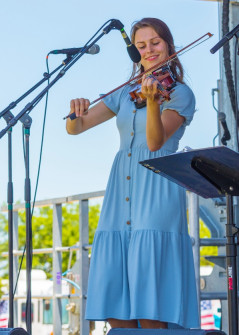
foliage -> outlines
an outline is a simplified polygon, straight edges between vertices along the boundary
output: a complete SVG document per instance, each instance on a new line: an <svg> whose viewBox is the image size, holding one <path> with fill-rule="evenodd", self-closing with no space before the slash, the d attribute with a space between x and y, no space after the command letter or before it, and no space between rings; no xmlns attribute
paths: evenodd
<svg viewBox="0 0 239 335"><path fill-rule="evenodd" d="M0 299L4 293L3 290L3 288L2 279L0 277Z"/></svg>
<svg viewBox="0 0 239 335"><path fill-rule="evenodd" d="M32 219L32 243L33 249L52 248L53 238L52 234L53 216L53 208L48 206L35 209ZM75 203L63 205L62 208L62 246L71 246L76 245L79 241L79 204ZM35 269L41 269L45 271L49 277L51 277L52 267L52 253L44 253L42 254L37 254L33 255L32 268ZM92 244L95 230L97 226L100 212L100 205L96 205L92 206L89 206L89 243ZM0 243L0 253L8 251L8 243L7 239L8 225L6 217L2 214L0 214L0 236L2 243ZM18 228L19 238L18 242L20 251L24 249L26 237L25 211L19 211L19 221ZM67 269L69 260L69 252L62 252L62 269L63 273ZM74 252L72 258L71 265L73 264L76 258L76 252ZM24 256L22 268L26 269L26 260ZM5 264L5 276L7 275L6 264ZM1 264L3 263L3 259L1 259Z"/></svg>
<svg viewBox="0 0 239 335"><path fill-rule="evenodd" d="M53 208L48 206L35 209L32 219L32 230L33 234L32 239L34 249L48 248L52 248L53 238L52 234L53 214ZM72 203L62 206L62 216L63 220L62 225L62 246L72 246L77 244L79 240L79 203ZM41 269L45 271L49 277L51 277L52 267L52 253L45 253L43 254L37 254L33 255L33 269ZM100 212L100 205L96 205L92 206L89 206L89 244L92 244L95 231L98 223ZM6 216L0 212L0 255L4 252L8 252L8 224ZM25 211L19 211L19 249L23 250L25 245L26 238L25 215ZM201 247L200 252L201 258L200 265L213 265L202 256L217 255L218 253L218 247ZM211 234L209 230L202 220L200 220L200 238L210 238ZM67 270L69 259L69 253L65 251L62 255L62 271ZM5 274L1 277L7 277L7 259L2 257L1 256L0 267L0 271ZM72 266L76 258L76 253L74 252L71 262ZM24 257L22 269L26 268L26 262Z"/></svg>
<svg viewBox="0 0 239 335"><path fill-rule="evenodd" d="M0 213L0 268L1 278L5 276L3 275L6 274L6 269L8 265L8 263L7 258L1 256L3 252L8 252L8 234L7 236L8 228L8 222L6 216L2 213Z"/></svg>

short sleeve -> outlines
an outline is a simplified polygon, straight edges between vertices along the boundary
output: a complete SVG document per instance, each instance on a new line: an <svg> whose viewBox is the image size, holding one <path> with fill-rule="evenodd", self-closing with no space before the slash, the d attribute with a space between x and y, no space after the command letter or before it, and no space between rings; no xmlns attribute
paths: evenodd
<svg viewBox="0 0 239 335"><path fill-rule="evenodd" d="M184 117L186 120L186 125L189 125L193 118L193 116L195 112L195 97L192 91L187 85L179 83L177 83L177 84L174 91L170 95L171 100L169 101L165 101L162 105L162 111L167 109L174 110L180 115Z"/></svg>
<svg viewBox="0 0 239 335"><path fill-rule="evenodd" d="M117 115L119 111L122 98L123 92L124 91L123 88L121 88L104 98L102 100L105 104L111 111Z"/></svg>

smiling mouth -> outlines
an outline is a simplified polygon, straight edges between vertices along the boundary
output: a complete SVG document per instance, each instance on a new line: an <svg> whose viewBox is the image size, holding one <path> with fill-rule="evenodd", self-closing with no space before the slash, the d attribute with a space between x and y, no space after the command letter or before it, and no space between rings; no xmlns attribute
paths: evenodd
<svg viewBox="0 0 239 335"><path fill-rule="evenodd" d="M148 61L151 61L156 59L158 57L156 54L155 56L151 56L145 59Z"/></svg>

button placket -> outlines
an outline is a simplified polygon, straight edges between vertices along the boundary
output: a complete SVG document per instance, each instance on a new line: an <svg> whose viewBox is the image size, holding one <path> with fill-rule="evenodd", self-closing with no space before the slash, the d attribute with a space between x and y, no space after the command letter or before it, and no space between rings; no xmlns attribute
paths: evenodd
<svg viewBox="0 0 239 335"><path fill-rule="evenodd" d="M135 131L134 127L136 112L135 108L132 112L133 115L132 120L132 126L130 134L131 139L130 142L130 148L131 150L133 139L134 139Z"/></svg>
<svg viewBox="0 0 239 335"><path fill-rule="evenodd" d="M131 138L130 145L129 149L128 156L130 159L128 166L128 170L127 172L126 179L128 183L128 188L127 186L129 196L126 196L125 200L128 202L129 206L129 218L126 222L126 226L127 225L129 230L131 230L131 181L130 183L131 177L130 173L131 169L132 148L132 145L135 133L134 128L135 121L136 109L135 109L132 111L133 115L131 132L130 134Z"/></svg>
<svg viewBox="0 0 239 335"><path fill-rule="evenodd" d="M125 199L128 203L129 201L129 217L127 221L126 222L127 227L128 225L128 230L131 230L131 220L130 222L131 216L131 205L129 199L130 201L129 197L126 197ZM126 176L126 180L127 186L128 194L130 194L130 179L131 179L129 175ZM128 166L128 171L126 173L128 174L130 170L131 163L131 159L130 160ZM131 153L130 151L128 154L129 159L130 158L131 158Z"/></svg>
<svg viewBox="0 0 239 335"><path fill-rule="evenodd" d="M131 181L130 183L131 178L130 174L131 166L131 160L132 154L131 150L135 132L134 131L134 121L136 112L135 108L132 112L133 116L131 119L132 125L131 123L131 128L130 137L131 137L129 145L128 158L130 159L127 165L128 171L126 171L126 177L125 175L128 194L126 194L125 201L129 204L126 206L130 206L128 208L128 214L129 214L128 218L126 222L128 228L126 229L131 230Z"/></svg>

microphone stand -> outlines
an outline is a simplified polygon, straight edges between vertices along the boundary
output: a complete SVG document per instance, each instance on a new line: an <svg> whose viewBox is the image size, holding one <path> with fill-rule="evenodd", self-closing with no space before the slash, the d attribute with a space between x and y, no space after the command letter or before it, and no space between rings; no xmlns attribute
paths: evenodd
<svg viewBox="0 0 239 335"><path fill-rule="evenodd" d="M8 252L9 256L8 258L9 280L9 312L8 327L13 329L14 325L14 289L13 266L13 192L12 169L12 127L10 127L8 131L8 181L7 192L8 214ZM15 108L20 101L21 101L32 92L48 79L65 64L71 60L69 56L63 61L64 62L49 74L47 73L43 74L44 78L41 80L25 93L15 101L11 102L0 114L0 118L3 117L7 124L15 117L10 111L11 109ZM26 125L30 125L32 121L30 115L25 115L21 118L21 122Z"/></svg>
<svg viewBox="0 0 239 335"><path fill-rule="evenodd" d="M54 70L50 73L49 74L45 72L43 75L45 77L42 79L37 83L30 89L15 101L11 102L8 107L7 107L1 112L0 113L0 118L2 117L11 110L16 107L19 102L21 101L32 92L37 88L43 83L47 80L58 70L69 62L71 58L69 57L72 57L68 55L66 59L63 61L61 65L60 65Z"/></svg>
<svg viewBox="0 0 239 335"><path fill-rule="evenodd" d="M26 325L28 333L31 334L32 329L31 325L32 321L32 317L31 294L31 280L32 258L32 226L31 203L31 188L29 168L29 150L30 128L31 124L25 122L24 126L25 144L26 145L25 150L25 172L26 176L25 181L25 197L26 219L26 257L27 287L27 291L26 314Z"/></svg>
<svg viewBox="0 0 239 335"><path fill-rule="evenodd" d="M8 132L8 185L7 192L8 214L8 244L9 262L8 266L9 270L9 313L8 326L9 328L13 328L14 322L13 303L14 299L13 294L13 194L12 171L12 128L10 128Z"/></svg>
<svg viewBox="0 0 239 335"><path fill-rule="evenodd" d="M8 246L9 260L8 264L9 272L9 313L8 326L9 328L13 328L14 323L13 302L14 298L13 297L13 194L12 171L12 128L10 128L8 132L8 183L7 192L8 214ZM4 118L7 122L13 117L12 113L8 112Z"/></svg>
<svg viewBox="0 0 239 335"><path fill-rule="evenodd" d="M76 54L69 63L69 64L65 66L64 71L65 72L79 59L100 39L105 35L109 33L112 29L118 29L116 26L116 20L112 19L110 24L104 28L102 33L94 40L89 44L90 45L85 47L81 50L80 54Z"/></svg>
<svg viewBox="0 0 239 335"><path fill-rule="evenodd" d="M12 127L8 131L8 181L7 192L8 214L8 247L9 259L8 263L9 275L9 312L8 327L13 329L14 325L14 310L13 312L14 295L13 290L14 292L13 283L14 278L13 275L13 193L12 170ZM10 111L6 111L3 117L8 124L14 116ZM31 119L29 115L25 115L21 121L27 123L25 124L31 123Z"/></svg>
<svg viewBox="0 0 239 335"><path fill-rule="evenodd" d="M30 189L29 166L29 144L30 128L31 122L26 122L28 123L25 127L26 151L25 165L26 165L25 193L26 219L26 230L27 234L26 238L27 268L27 294L26 315L27 313L26 324L28 333L31 335L31 279L32 257L32 233L31 216ZM116 29L115 28L113 19L112 21L108 26L104 28L102 33L92 42L87 46L82 49L80 53L71 58L68 57L68 61L63 68L58 74L31 102L27 104L23 110L14 117L9 120L7 126L0 131L0 138L2 138L18 121L23 119L27 115L31 112L31 111L40 101L54 84L65 75L65 74L77 60L81 58L96 42L106 34L108 34L112 29ZM12 108L16 106L16 103L14 102L7 107L1 114L0 112L0 117L4 115ZM40 83L44 82L48 78L48 74L46 77L42 79ZM54 71L55 73L62 65ZM37 83L38 86L34 86L34 89L39 86ZM25 97L26 93L22 96ZM31 90L27 92L29 94ZM11 181L10 184L12 186ZM12 219L12 212L11 217Z"/></svg>
<svg viewBox="0 0 239 335"><path fill-rule="evenodd" d="M228 305L229 327L229 334L236 335L238 334L238 300L237 285L238 287L237 278L237 265L236 261L237 255L237 248L236 248L239 235L239 231L238 227L234 224L233 202L233 198L231 192L226 192L227 204L227 217L226 232L227 242L226 246L227 254L226 261L228 281ZM234 36L238 39L239 37L239 24L225 35L223 37L210 51L213 54L221 48L224 44L228 43L230 39ZM220 113L219 118L221 122L224 129L224 134L221 142L225 145L225 140L230 140L231 137L226 125L224 113ZM238 116L237 114L238 110L237 101L237 90L235 90L236 100L236 125ZM238 145L238 130L236 129L237 147ZM236 50L235 52L235 69L236 67ZM233 187L231 185L230 191L233 191ZM236 70L235 73L235 82L236 80ZM237 53L239 56L239 49Z"/></svg>
<svg viewBox="0 0 239 335"><path fill-rule="evenodd" d="M40 101L54 84L65 75L65 74L74 64L77 61L101 38L106 34L108 34L111 30L115 28L113 20L108 26L104 28L102 33L96 38L87 46L83 48L79 54L77 54L69 60L69 61L53 80L34 98L31 102L27 104L23 110L13 118L10 120L6 128L2 129L0 132L0 138L2 138L10 128L16 124L21 118L22 116L28 112L30 113L31 111ZM0 113L0 117L2 116Z"/></svg>

